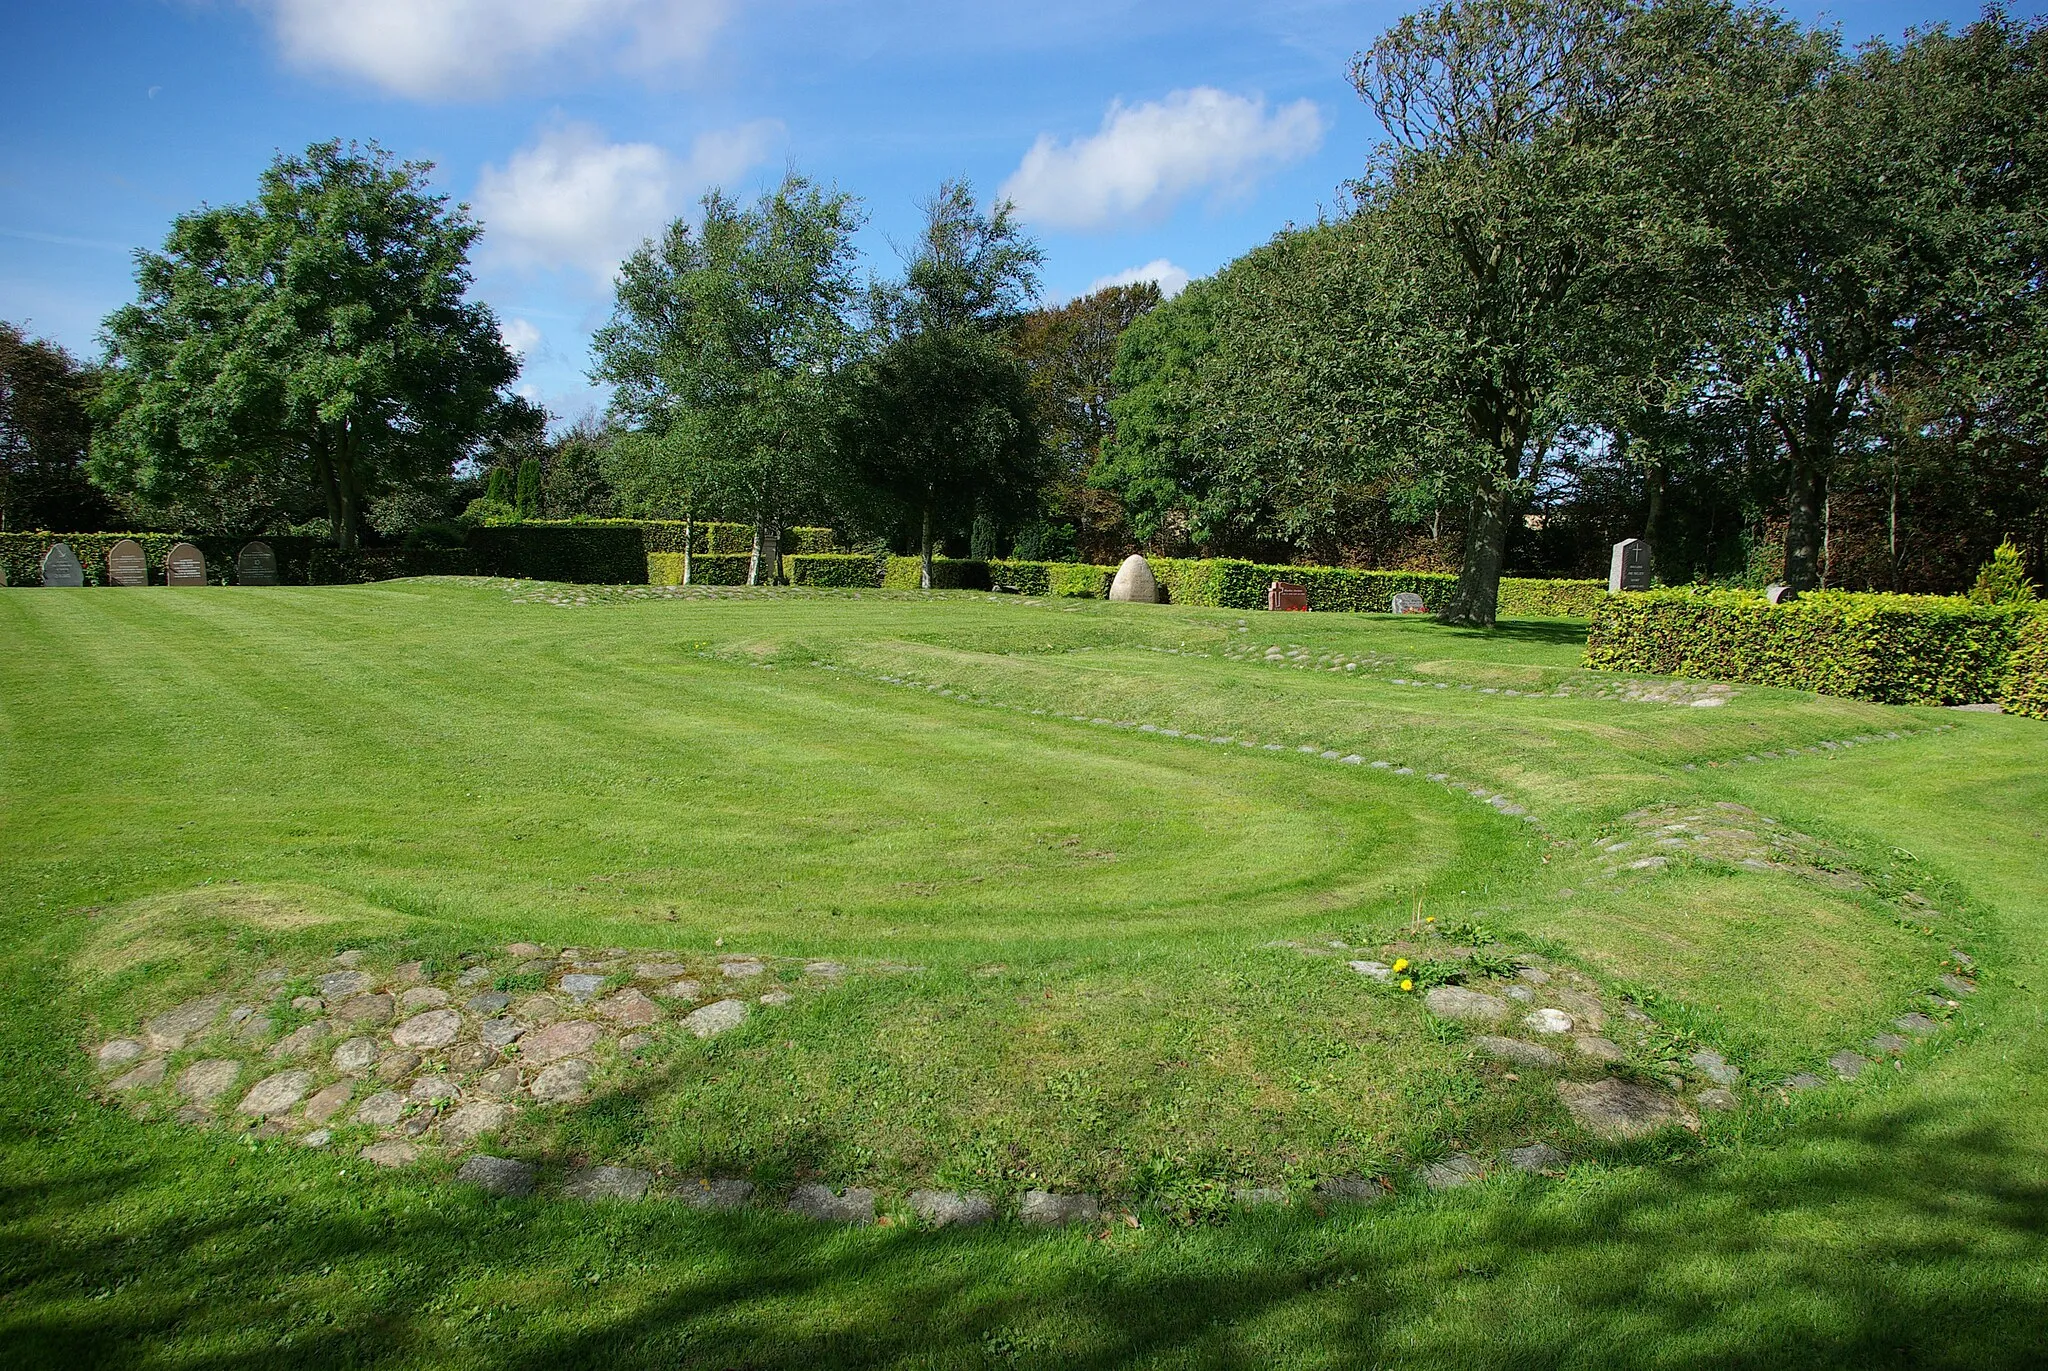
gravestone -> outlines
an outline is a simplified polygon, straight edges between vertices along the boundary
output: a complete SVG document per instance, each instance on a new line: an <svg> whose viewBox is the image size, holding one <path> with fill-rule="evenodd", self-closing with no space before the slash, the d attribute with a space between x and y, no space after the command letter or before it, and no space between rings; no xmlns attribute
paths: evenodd
<svg viewBox="0 0 2048 1371"><path fill-rule="evenodd" d="M1399 592L1392 597L1391 611L1398 614L1414 614L1427 613L1426 604L1421 596L1413 592Z"/></svg>
<svg viewBox="0 0 2048 1371"><path fill-rule="evenodd" d="M148 585L146 557L142 546L133 539L123 539L111 547L107 554L108 576L109 584L122 587Z"/></svg>
<svg viewBox="0 0 2048 1371"><path fill-rule="evenodd" d="M1269 583L1267 607L1269 611L1294 612L1307 612L1309 608L1306 588L1300 585L1278 581Z"/></svg>
<svg viewBox="0 0 2048 1371"><path fill-rule="evenodd" d="M245 586L277 586L279 582L277 562L273 549L264 541L258 540L246 544L238 554L236 576L237 584Z"/></svg>
<svg viewBox="0 0 2048 1371"><path fill-rule="evenodd" d="M203 553L190 543L180 542L172 547L166 559L165 574L165 584L169 586L206 586L206 567Z"/></svg>
<svg viewBox="0 0 2048 1371"><path fill-rule="evenodd" d="M1111 601L1153 604L1159 603L1159 593L1156 578L1148 562L1142 555L1134 553L1125 559L1119 567L1111 586L1108 597Z"/></svg>
<svg viewBox="0 0 2048 1371"><path fill-rule="evenodd" d="M1647 541L1632 538L1613 545L1608 592L1645 591L1651 589L1651 547Z"/></svg>
<svg viewBox="0 0 2048 1371"><path fill-rule="evenodd" d="M1798 592L1792 589L1788 584L1776 583L1766 587L1766 597L1769 603L1775 606L1791 603L1798 598Z"/></svg>
<svg viewBox="0 0 2048 1371"><path fill-rule="evenodd" d="M57 588L80 588L85 584L82 565L66 543L58 542L46 551L41 563L42 584L46 587Z"/></svg>

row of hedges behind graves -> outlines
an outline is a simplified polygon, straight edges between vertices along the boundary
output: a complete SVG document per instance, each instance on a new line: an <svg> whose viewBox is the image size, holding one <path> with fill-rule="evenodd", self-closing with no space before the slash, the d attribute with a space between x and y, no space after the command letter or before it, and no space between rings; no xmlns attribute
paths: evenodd
<svg viewBox="0 0 2048 1371"><path fill-rule="evenodd" d="M2009 660L2000 700L2008 712L2048 721L2048 611L2036 610L2021 628Z"/></svg>
<svg viewBox="0 0 2048 1371"><path fill-rule="evenodd" d="M1818 592L1775 607L1759 594L1738 591L1657 590L1606 597L1591 622L1586 661L1596 669L1697 677L1785 687L1891 704L1966 704L1999 699L2024 627L2030 647L2038 641L2040 611L2025 606L1983 605L1956 597Z"/></svg>

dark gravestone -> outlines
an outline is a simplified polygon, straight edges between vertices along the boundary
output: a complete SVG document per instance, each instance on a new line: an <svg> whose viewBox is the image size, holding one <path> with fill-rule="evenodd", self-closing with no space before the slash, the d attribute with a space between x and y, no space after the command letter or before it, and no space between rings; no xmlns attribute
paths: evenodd
<svg viewBox="0 0 2048 1371"><path fill-rule="evenodd" d="M274 550L265 542L258 540L245 545L238 554L236 576L237 584L245 586L275 586L279 584L277 562Z"/></svg>
<svg viewBox="0 0 2048 1371"><path fill-rule="evenodd" d="M165 584L169 586L204 586L206 582L206 569L203 553L190 543L180 542L172 547L166 560Z"/></svg>
<svg viewBox="0 0 2048 1371"><path fill-rule="evenodd" d="M1276 581L1269 584L1268 599L1268 610L1273 611L1307 611L1309 606L1305 587L1296 584Z"/></svg>
<svg viewBox="0 0 2048 1371"><path fill-rule="evenodd" d="M1425 601L1420 595L1413 592L1399 592L1392 597L1391 611L1398 614L1419 614L1427 612Z"/></svg>
<svg viewBox="0 0 2048 1371"><path fill-rule="evenodd" d="M142 546L133 539L123 539L109 549L107 555L108 582L118 587L146 586L148 582L146 557Z"/></svg>
<svg viewBox="0 0 2048 1371"><path fill-rule="evenodd" d="M60 542L48 549L41 562L42 583L45 587L58 588L79 588L85 584L82 565L66 543Z"/></svg>
<svg viewBox="0 0 2048 1371"><path fill-rule="evenodd" d="M1620 593L1626 591L1648 591L1651 587L1651 547L1646 541L1639 539L1628 539L1613 545L1609 584L1609 593Z"/></svg>

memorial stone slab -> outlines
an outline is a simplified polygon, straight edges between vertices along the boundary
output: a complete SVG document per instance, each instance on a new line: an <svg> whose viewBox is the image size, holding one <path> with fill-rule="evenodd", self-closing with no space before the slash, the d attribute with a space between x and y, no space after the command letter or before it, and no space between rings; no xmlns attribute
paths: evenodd
<svg viewBox="0 0 2048 1371"><path fill-rule="evenodd" d="M279 584L277 561L273 549L265 542L258 540L249 543L242 548L237 556L236 583L243 586L275 586Z"/></svg>
<svg viewBox="0 0 2048 1371"><path fill-rule="evenodd" d="M1112 601L1136 603L1159 603L1157 580L1145 557L1134 553L1121 563L1111 585L1108 598Z"/></svg>
<svg viewBox="0 0 2048 1371"><path fill-rule="evenodd" d="M59 542L46 551L41 563L42 584L49 588L82 588L85 582L82 565L67 543Z"/></svg>
<svg viewBox="0 0 2048 1371"><path fill-rule="evenodd" d="M1609 593L1648 591L1651 587L1651 548L1649 543L1640 539L1628 539L1613 545L1609 581Z"/></svg>
<svg viewBox="0 0 2048 1371"><path fill-rule="evenodd" d="M1398 614L1419 614L1428 612L1423 597L1413 592L1400 592L1393 596L1391 602L1391 612Z"/></svg>
<svg viewBox="0 0 2048 1371"><path fill-rule="evenodd" d="M188 542L180 542L172 547L166 559L165 570L165 584L169 586L203 586L207 584L205 559L201 551Z"/></svg>
<svg viewBox="0 0 2048 1371"><path fill-rule="evenodd" d="M1268 611L1287 612L1307 612L1309 608L1306 588L1298 584L1276 581L1268 583Z"/></svg>
<svg viewBox="0 0 2048 1371"><path fill-rule="evenodd" d="M146 556L140 543L132 539L122 539L109 549L107 555L108 583L113 586L122 587L147 586L148 580Z"/></svg>

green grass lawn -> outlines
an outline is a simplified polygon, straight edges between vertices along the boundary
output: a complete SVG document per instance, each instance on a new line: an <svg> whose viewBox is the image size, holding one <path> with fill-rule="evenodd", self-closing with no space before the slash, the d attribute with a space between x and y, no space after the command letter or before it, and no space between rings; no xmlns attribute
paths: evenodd
<svg viewBox="0 0 2048 1371"><path fill-rule="evenodd" d="M2048 729L2027 720L1606 677L1581 670L1578 626L1530 621L1479 634L1391 616L1282 615L951 594L637 591L428 580L349 589L0 592L0 1361L17 1366L724 1366L2025 1365L2048 1349ZM794 998L702 1042L666 1021L636 1058L603 1045L588 1101L531 1113L490 1145L542 1167L541 1195L499 1200L450 1181L452 1153L386 1172L355 1156L374 1131L340 1123L328 1149L172 1121L169 1090L111 1100L88 1049L197 994L274 1002L277 1034L303 1020L285 1003L347 947L380 977L405 960L448 971L481 957L512 994L541 987L503 952L516 941L672 954L715 980L719 955L756 954ZM1546 966L1626 1059L1511 1070L1418 1001L1443 974L1500 989L1517 958ZM1564 1109L1552 1077L1637 1079L1692 1107L1703 1048L1740 1065L1739 1106L1633 1142L1593 1138ZM902 1204L921 1185L988 1192L1006 1212L1027 1186L1100 1194L1109 1219L1068 1229L918 1230ZM755 1181L763 1200L734 1214L554 1197L563 1170L588 1162ZM877 1190L886 1225L832 1228L777 1211L789 1187L812 1180ZM1418 1168L1460 1152L1489 1162L1485 1181L1432 1194ZM1958 948L1975 960L1979 989L1951 1012L1928 1003ZM1329 1177L1384 1177L1392 1198L1364 1208L1320 1202ZM1493 1163L1500 1149L1543 1141L1570 1160L1541 1178ZM1942 1026L1892 1060L1865 1045L1917 1010ZM1416 991L1373 983L1345 962L1403 955L1416 963ZM1848 1047L1880 1060L1839 1083L1825 1058ZM1286 1206L1243 1209L1244 1188L1285 1191Z"/></svg>

